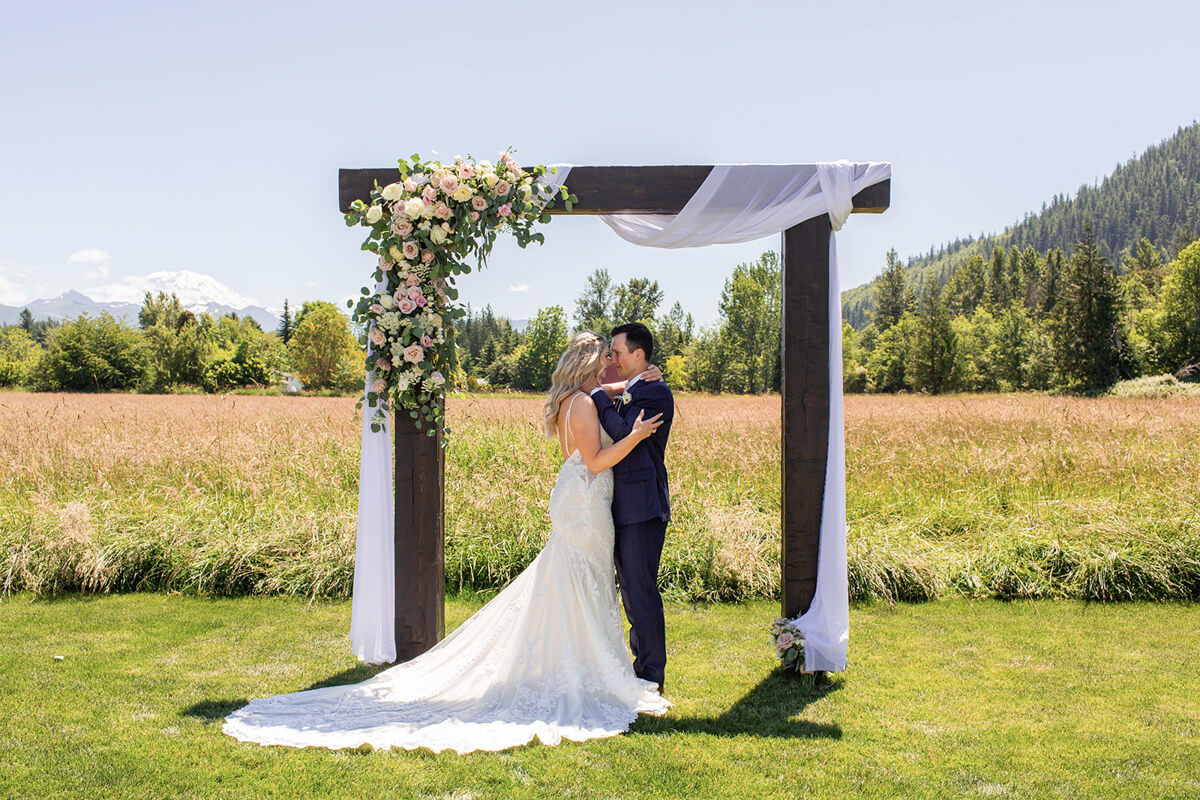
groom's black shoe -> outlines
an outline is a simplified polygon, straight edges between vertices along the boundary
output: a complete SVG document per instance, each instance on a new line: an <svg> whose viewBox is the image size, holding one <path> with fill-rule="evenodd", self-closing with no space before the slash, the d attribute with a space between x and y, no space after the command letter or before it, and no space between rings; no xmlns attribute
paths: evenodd
<svg viewBox="0 0 1200 800"><path fill-rule="evenodd" d="M665 694L665 684L660 682L657 686L657 691L661 696Z"/></svg>

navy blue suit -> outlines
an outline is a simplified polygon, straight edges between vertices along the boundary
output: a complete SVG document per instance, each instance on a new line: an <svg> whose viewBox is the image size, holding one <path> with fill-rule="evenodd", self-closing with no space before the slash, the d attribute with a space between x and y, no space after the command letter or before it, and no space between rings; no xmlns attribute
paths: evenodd
<svg viewBox="0 0 1200 800"><path fill-rule="evenodd" d="M639 677L658 683L664 682L666 660L665 627L662 600L657 583L658 570L670 513L668 479L664 458L674 413L673 395L663 381L638 381L628 391L632 399L629 403L615 405L600 388L592 393L602 427L616 442L629 434L640 411L646 419L661 413L662 425L648 438L637 444L630 453L613 467L614 493L612 507L615 530L614 557L623 605L630 624L630 644L634 659L634 671Z"/></svg>

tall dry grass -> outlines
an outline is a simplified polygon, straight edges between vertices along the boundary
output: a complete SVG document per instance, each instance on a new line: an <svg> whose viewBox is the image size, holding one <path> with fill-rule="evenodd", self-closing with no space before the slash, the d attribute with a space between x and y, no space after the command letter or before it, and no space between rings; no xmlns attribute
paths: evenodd
<svg viewBox="0 0 1200 800"><path fill-rule="evenodd" d="M1006 597L1062 596L1109 600L1200 596L1200 398L918 397L847 397L846 410L850 576L853 597L918 600L950 593ZM5 590L172 591L219 594L260 593L345 597L352 584L360 427L352 399L222 396L40 395L2 393L0 407L0 582ZM779 399L681 396L669 453L674 515L660 576L667 593L678 598L723 599L776 596L779 584ZM447 461L447 583L453 588L493 588L517 574L539 550L549 529L545 503L560 459L555 445L538 434L538 399L450 398L447 418L456 432Z"/></svg>

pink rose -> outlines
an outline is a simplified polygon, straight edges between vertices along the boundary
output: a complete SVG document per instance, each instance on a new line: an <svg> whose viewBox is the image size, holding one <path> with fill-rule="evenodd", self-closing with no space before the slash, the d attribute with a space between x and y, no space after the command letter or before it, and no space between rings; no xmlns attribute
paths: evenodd
<svg viewBox="0 0 1200 800"><path fill-rule="evenodd" d="M780 635L777 640L777 644L781 649L785 649L793 643L795 639L793 634L786 631Z"/></svg>
<svg viewBox="0 0 1200 800"><path fill-rule="evenodd" d="M381 393L385 390L387 385L385 380L382 378L376 378L372 384L371 391L377 393Z"/></svg>
<svg viewBox="0 0 1200 800"><path fill-rule="evenodd" d="M381 346L385 343L386 339L384 332L378 328L373 328L370 333L370 339L373 344L377 346ZM381 311L382 307L380 307Z"/></svg>
<svg viewBox="0 0 1200 800"><path fill-rule="evenodd" d="M381 304L377 303L373 303L370 307L370 311L375 314L383 314L385 310Z"/></svg>
<svg viewBox="0 0 1200 800"><path fill-rule="evenodd" d="M458 179L452 174L447 173L443 177L441 183L441 190L447 194L452 194L458 189L459 185Z"/></svg>
<svg viewBox="0 0 1200 800"><path fill-rule="evenodd" d="M507 203L500 206L497 211L500 217L508 217L511 213L511 203Z"/></svg>
<svg viewBox="0 0 1200 800"><path fill-rule="evenodd" d="M405 258L410 260L418 258L419 253L419 247L415 241L409 240L404 243L402 252Z"/></svg>
<svg viewBox="0 0 1200 800"><path fill-rule="evenodd" d="M471 200L471 206L476 212L485 210L487 206L487 201L481 195L476 195Z"/></svg>
<svg viewBox="0 0 1200 800"><path fill-rule="evenodd" d="M511 190L511 186L506 180L499 180L494 188L494 194L498 197L502 197L508 194Z"/></svg>
<svg viewBox="0 0 1200 800"><path fill-rule="evenodd" d="M400 217L391 225L393 232L402 237L406 237L411 234L413 227L411 222L407 219Z"/></svg>
<svg viewBox="0 0 1200 800"><path fill-rule="evenodd" d="M411 178L404 180L403 185L404 189L407 193L412 194L416 193L418 186Z"/></svg>
<svg viewBox="0 0 1200 800"><path fill-rule="evenodd" d="M471 211L470 214L472 220L474 221L478 221L480 214L476 211Z"/></svg>
<svg viewBox="0 0 1200 800"><path fill-rule="evenodd" d="M422 293L419 287L415 285L411 285L407 292L407 297L415 301Z"/></svg>
<svg viewBox="0 0 1200 800"><path fill-rule="evenodd" d="M421 257L422 263L428 264L434 260L435 255L433 251L427 249L422 252Z"/></svg>
<svg viewBox="0 0 1200 800"><path fill-rule="evenodd" d="M427 302L426 298L422 295L415 299L417 306L422 308L426 306Z"/></svg>
<svg viewBox="0 0 1200 800"><path fill-rule="evenodd" d="M470 180L474 175L474 168L469 164L463 163L458 166L458 176L460 180Z"/></svg>
<svg viewBox="0 0 1200 800"><path fill-rule="evenodd" d="M440 219L447 220L452 216L452 213L448 206L444 203L439 203L435 209L434 215Z"/></svg>
<svg viewBox="0 0 1200 800"><path fill-rule="evenodd" d="M411 274L407 276L406 283L409 287L414 287L418 285L420 281L420 277L415 274Z"/></svg>
<svg viewBox="0 0 1200 800"><path fill-rule="evenodd" d="M376 368L385 372L391 369L391 365L387 358L381 358L376 361Z"/></svg>
<svg viewBox="0 0 1200 800"><path fill-rule="evenodd" d="M403 350L403 359L411 363L416 364L420 362L423 358L424 353L423 348L418 345L413 344Z"/></svg>
<svg viewBox="0 0 1200 800"><path fill-rule="evenodd" d="M424 335L421 341L422 345L427 348L432 346L433 342L432 338L428 335Z"/></svg>
<svg viewBox="0 0 1200 800"><path fill-rule="evenodd" d="M398 303L398 307L401 312L405 314L409 314L415 310L418 305L406 297Z"/></svg>
<svg viewBox="0 0 1200 800"><path fill-rule="evenodd" d="M437 190L431 185L427 185L422 193L422 198L426 204L432 205L437 200Z"/></svg>

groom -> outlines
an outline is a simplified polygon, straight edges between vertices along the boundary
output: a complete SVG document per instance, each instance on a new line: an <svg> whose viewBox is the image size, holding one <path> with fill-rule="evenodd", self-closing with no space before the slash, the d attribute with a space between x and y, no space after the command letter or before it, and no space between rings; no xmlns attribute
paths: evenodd
<svg viewBox="0 0 1200 800"><path fill-rule="evenodd" d="M670 512L667 474L663 458L674 414L673 396L665 382L639 380L655 352L652 333L642 323L627 323L611 330L611 359L625 384L610 384L591 390L601 424L614 441L627 436L641 411L646 419L661 413L662 425L613 468L614 492L612 507L615 530L614 557L623 605L631 626L629 640L634 659L634 671L640 678L656 683L660 694L664 691L666 652L663 606L656 580Z"/></svg>

